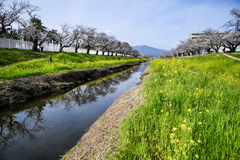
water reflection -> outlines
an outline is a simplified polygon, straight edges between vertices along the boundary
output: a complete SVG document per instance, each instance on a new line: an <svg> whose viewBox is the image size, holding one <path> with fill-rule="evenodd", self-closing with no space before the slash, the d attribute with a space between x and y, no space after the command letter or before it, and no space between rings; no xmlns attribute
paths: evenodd
<svg viewBox="0 0 240 160"><path fill-rule="evenodd" d="M36 133L38 132L46 129L46 127L40 125L45 121L42 115L43 107L45 106L38 106L24 111L25 117L22 121L18 121L16 116L12 115L7 115L3 117L0 118L1 119L0 124L0 149L3 150L7 150L5 149L15 143L13 138L18 135L24 138L29 141L33 141L37 140L37 136Z"/></svg>
<svg viewBox="0 0 240 160"><path fill-rule="evenodd" d="M93 84L84 86L78 87L69 92L65 95L59 98L58 98L54 101L48 101L51 105L52 107L56 107L64 105L66 110L70 110L73 106L81 106L87 103L89 103L97 101L97 97L102 96L104 97L105 96L109 93L115 93L117 89L115 86L119 85L119 83L123 82L129 79L130 78L132 73L138 71L140 67L136 67L132 69L121 74L115 76L106 80L99 81Z"/></svg>
<svg viewBox="0 0 240 160"><path fill-rule="evenodd" d="M88 127L100 116L105 112L108 107L112 104L114 100L131 87L135 86L140 80L139 78L141 73L148 65L136 67L117 75L103 78L104 79L75 88L67 93L38 103L39 104L22 104L23 110L21 111L10 111L7 113L0 113L0 159L58 159L60 154L64 154L65 149L70 149L77 142ZM24 109L27 107L30 106L28 109Z"/></svg>

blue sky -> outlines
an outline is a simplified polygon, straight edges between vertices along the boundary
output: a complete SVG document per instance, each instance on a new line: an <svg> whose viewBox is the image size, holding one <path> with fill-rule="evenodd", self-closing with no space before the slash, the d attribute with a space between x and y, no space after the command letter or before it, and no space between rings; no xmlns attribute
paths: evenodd
<svg viewBox="0 0 240 160"><path fill-rule="evenodd" d="M147 45L156 48L170 50L171 47L176 47L180 40L184 40L188 38L189 34L200 31L210 27L214 29L221 29L225 22L233 18L228 12L234 7L240 7L240 0L67 0L63 1L57 0L29 0L30 3L41 8L37 13L41 18L44 25L51 29L60 29L60 24L67 22L75 27L76 24L98 28L98 32L105 32L109 35L114 35L119 40L123 42L128 42L131 46L142 45Z"/></svg>

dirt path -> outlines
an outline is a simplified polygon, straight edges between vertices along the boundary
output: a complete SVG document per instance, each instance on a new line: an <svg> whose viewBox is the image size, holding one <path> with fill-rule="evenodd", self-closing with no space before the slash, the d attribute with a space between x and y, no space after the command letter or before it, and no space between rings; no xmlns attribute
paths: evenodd
<svg viewBox="0 0 240 160"><path fill-rule="evenodd" d="M88 132L84 134L76 146L71 149L69 154L65 155L62 159L73 160L77 160L82 159L80 160L97 159L103 159L105 155L109 154L109 151L113 151L118 145L118 134L121 121L125 118L129 111L144 102L144 96L139 93L143 86L145 82L146 77L149 73L150 68L148 67L142 74L141 81L139 85L131 89L120 96L94 124L89 128Z"/></svg>
<svg viewBox="0 0 240 160"><path fill-rule="evenodd" d="M240 61L240 59L226 54L224 53L222 54L230 58L235 59Z"/></svg>

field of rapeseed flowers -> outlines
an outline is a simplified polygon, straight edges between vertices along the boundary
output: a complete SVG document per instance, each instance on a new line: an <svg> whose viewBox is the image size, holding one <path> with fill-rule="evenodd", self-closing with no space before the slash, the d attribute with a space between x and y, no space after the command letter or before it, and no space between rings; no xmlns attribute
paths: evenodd
<svg viewBox="0 0 240 160"><path fill-rule="evenodd" d="M180 58L168 58L167 62L162 59L155 60L150 63L151 73L146 82L145 87L142 92L146 95L146 103L131 112L121 126L120 133L120 147L116 152L114 159L173 159L177 160L188 159L240 159L240 65L240 61L233 60L220 54Z"/></svg>
<svg viewBox="0 0 240 160"><path fill-rule="evenodd" d="M86 54L72 53L61 53L55 54L49 53L45 53L44 58L40 58L36 56L32 56L31 59L27 59L23 57L21 60L24 62L12 62L11 61L11 65L7 66L6 67L2 69L0 67L0 80L13 79L13 78L24 77L32 75L42 75L51 73L55 73L64 71L73 70L77 70L87 68L94 68L103 67L120 64L134 62L144 60L149 60L147 59L136 58L130 57L126 57L106 56L90 55ZM16 48L14 53L10 52L11 53L7 52L4 54L6 54L5 59L13 57L18 51ZM52 57L53 62L49 65L49 58ZM30 53L26 52L23 52L27 55L31 55L31 51Z"/></svg>

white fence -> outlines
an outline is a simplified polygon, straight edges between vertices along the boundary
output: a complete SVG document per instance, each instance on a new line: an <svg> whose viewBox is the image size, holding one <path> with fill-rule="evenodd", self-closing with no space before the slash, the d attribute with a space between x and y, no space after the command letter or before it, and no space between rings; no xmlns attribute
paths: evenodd
<svg viewBox="0 0 240 160"><path fill-rule="evenodd" d="M0 48L11 48L26 49L31 50L33 45L33 43L29 41L16 40L12 39L0 38ZM56 45L44 43L42 46L44 51L49 51L58 52L60 47L59 45ZM72 47L67 47L63 48L63 52L75 52L75 48L71 46ZM79 48L77 52L80 53L87 53L87 49L83 48ZM90 50L89 54L96 54L97 51L95 50ZM98 55L102 55L102 51L98 51ZM105 52L104 55L105 55L109 54ZM114 56L117 54L115 53L113 53ZM121 56L121 54L118 54L118 56ZM108 53L111 55L112 53Z"/></svg>
<svg viewBox="0 0 240 160"><path fill-rule="evenodd" d="M33 44L32 42L24 41L17 40L11 39L0 38L0 48L11 48L26 49L32 49Z"/></svg>

